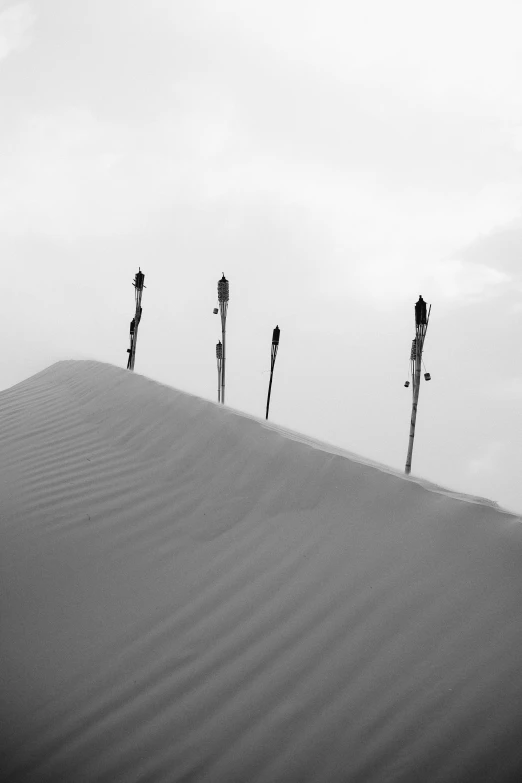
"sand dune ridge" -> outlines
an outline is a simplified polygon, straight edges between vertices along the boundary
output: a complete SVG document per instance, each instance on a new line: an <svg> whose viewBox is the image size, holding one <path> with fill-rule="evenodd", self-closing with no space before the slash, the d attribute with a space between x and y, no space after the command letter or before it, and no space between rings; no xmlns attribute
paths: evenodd
<svg viewBox="0 0 522 783"><path fill-rule="evenodd" d="M519 520L483 500L459 496L292 433L108 365L64 361L0 394L0 524L2 548L2 699L0 767L3 780L19 783L70 781L180 781L276 783L384 782L516 781L522 773L522 756L518 736L522 723L522 620L522 533Z"/></svg>

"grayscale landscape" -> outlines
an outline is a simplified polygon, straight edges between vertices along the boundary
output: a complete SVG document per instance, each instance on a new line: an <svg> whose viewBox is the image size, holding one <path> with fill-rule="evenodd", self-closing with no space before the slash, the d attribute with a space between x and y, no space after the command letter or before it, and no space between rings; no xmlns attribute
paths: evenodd
<svg viewBox="0 0 522 783"><path fill-rule="evenodd" d="M0 783L518 783L522 778L522 99L522 2L506 0L0 0L0 759Z"/></svg>

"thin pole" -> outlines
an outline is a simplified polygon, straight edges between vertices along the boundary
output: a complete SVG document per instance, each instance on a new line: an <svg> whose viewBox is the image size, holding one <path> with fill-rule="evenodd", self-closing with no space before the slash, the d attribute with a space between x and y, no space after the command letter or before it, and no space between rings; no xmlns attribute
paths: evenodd
<svg viewBox="0 0 522 783"><path fill-rule="evenodd" d="M218 375L218 403L220 402L221 396L222 369L222 343L218 342L216 346L217 369Z"/></svg>
<svg viewBox="0 0 522 783"><path fill-rule="evenodd" d="M406 476L411 473L412 458L420 388L422 363L422 352L431 310L431 305L426 319L425 303L420 296L419 301L416 306L416 327L415 350L412 354L414 358L414 371L412 379L413 385L413 397L409 436L408 447L405 469ZM419 307L419 303L422 303L424 310Z"/></svg>
<svg viewBox="0 0 522 783"><path fill-rule="evenodd" d="M221 404L225 404L225 375L226 353L226 319L228 307L229 295L229 282L223 274L222 278L218 282L218 299L221 316L222 330L222 348L221 371Z"/></svg>
<svg viewBox="0 0 522 783"><path fill-rule="evenodd" d="M127 369L129 370L131 369L132 357L134 337L135 319L132 320L130 326L130 347L127 351L128 355Z"/></svg>
<svg viewBox="0 0 522 783"><path fill-rule="evenodd" d="M222 404L225 404L225 372L226 350L226 309L224 313L222 308L221 318L222 320L222 357L221 388L221 400Z"/></svg>
<svg viewBox="0 0 522 783"><path fill-rule="evenodd" d="M269 385L267 401L266 410L266 421L268 418L269 408L270 402L271 390L272 386L273 376L274 363L272 362Z"/></svg>
<svg viewBox="0 0 522 783"><path fill-rule="evenodd" d="M277 325L273 331L271 354L271 368L270 377L267 400L266 411L266 421L268 418L270 401L273 377L274 370L279 344L280 330Z"/></svg>
<svg viewBox="0 0 522 783"><path fill-rule="evenodd" d="M421 361L421 341L417 335L416 344L416 348L414 365L415 369L414 375L412 379L413 385L413 398L409 437L408 448L405 470L405 474L409 475L411 471L412 456L413 450L415 431L417 413L420 387Z"/></svg>
<svg viewBox="0 0 522 783"><path fill-rule="evenodd" d="M136 309L135 322L134 333L132 342L131 361L131 365L130 369L134 370L136 351L138 332L139 321L141 306L139 305L137 299ZM140 291L139 300L141 303L141 293Z"/></svg>
<svg viewBox="0 0 522 783"><path fill-rule="evenodd" d="M129 356L127 368L133 371L134 370L138 330L142 312L142 308L141 304L144 285L144 275L139 268L139 272L135 276L133 284L135 288L135 299L136 305L135 316L131 325L131 345L129 351Z"/></svg>

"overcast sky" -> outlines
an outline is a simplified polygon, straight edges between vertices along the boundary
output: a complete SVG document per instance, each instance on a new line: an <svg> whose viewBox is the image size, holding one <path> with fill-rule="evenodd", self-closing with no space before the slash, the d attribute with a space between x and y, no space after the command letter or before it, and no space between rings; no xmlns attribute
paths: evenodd
<svg viewBox="0 0 522 783"><path fill-rule="evenodd" d="M420 293L433 306L424 359L433 381L422 386L412 472L462 491L484 495L522 512L522 87L521 0L56 0L0 1L0 241L3 341L0 388L7 388L62 358L94 358L126 367L129 323L134 309L132 279L141 265L146 283L135 371L207 398L216 399L215 345L220 336L219 317L214 315L217 281L224 271L229 281L227 404L262 417L269 376L271 331L279 323L281 338L271 402L271 420L398 468L405 465L412 391L404 388L414 327L413 306Z"/></svg>

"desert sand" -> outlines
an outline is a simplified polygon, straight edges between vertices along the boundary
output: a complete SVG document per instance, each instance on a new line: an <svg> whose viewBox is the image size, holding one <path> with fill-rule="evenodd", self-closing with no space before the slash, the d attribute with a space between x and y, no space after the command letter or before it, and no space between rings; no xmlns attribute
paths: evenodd
<svg viewBox="0 0 522 783"><path fill-rule="evenodd" d="M0 779L5 783L157 783L387 783L514 782L522 778L522 520L481 499L460 496L260 421L109 365L68 360L0 393L1 708Z"/></svg>

